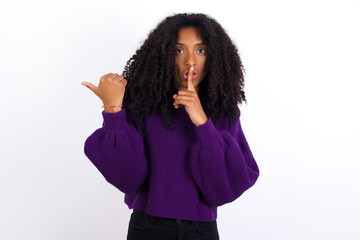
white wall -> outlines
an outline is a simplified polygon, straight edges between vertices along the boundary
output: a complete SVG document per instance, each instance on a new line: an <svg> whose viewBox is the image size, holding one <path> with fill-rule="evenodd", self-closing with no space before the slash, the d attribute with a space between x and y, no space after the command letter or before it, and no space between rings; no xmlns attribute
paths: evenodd
<svg viewBox="0 0 360 240"><path fill-rule="evenodd" d="M360 197L359 154L360 117L359 110L360 3L356 0L320 1L313 0L303 1L238 1L236 7L232 1L154 1L69 1L19 1L1 0L0 5L0 104L1 108L0 129L0 190L0 239L88 239L125 239L131 212L123 201L124 195L104 179L84 154L83 149L85 139L102 124L101 101L88 89L80 84L84 80L97 85L100 77L109 72L121 72L127 61L158 22L168 15L177 12L203 12L217 19L237 45L247 73L245 91L249 104L241 106L244 132L259 166L261 174L256 185L235 201L218 208L218 226L221 239L271 240L322 239L360 239L358 222Z"/></svg>

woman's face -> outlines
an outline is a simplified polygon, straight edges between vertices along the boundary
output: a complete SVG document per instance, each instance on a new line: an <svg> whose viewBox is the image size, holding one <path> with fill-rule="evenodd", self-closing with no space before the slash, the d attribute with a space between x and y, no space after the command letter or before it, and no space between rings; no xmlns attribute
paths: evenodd
<svg viewBox="0 0 360 240"><path fill-rule="evenodd" d="M192 27L184 27L179 30L176 45L175 43L176 55L175 61L176 67L176 72L177 82L173 85L179 90L187 90L188 86L187 82L188 74L190 67L194 66L193 82L197 93L199 84L203 79L206 75L207 70L206 67L207 54L207 50L206 46L201 38L199 29Z"/></svg>

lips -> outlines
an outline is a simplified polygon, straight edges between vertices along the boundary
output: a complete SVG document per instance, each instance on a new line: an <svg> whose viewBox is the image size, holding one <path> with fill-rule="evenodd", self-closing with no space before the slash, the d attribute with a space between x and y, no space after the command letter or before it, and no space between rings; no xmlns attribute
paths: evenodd
<svg viewBox="0 0 360 240"><path fill-rule="evenodd" d="M186 79L187 81L189 73L189 69L186 69L188 70L184 71L183 75L184 79ZM197 76L198 75L196 70L193 70L193 78L194 80Z"/></svg>

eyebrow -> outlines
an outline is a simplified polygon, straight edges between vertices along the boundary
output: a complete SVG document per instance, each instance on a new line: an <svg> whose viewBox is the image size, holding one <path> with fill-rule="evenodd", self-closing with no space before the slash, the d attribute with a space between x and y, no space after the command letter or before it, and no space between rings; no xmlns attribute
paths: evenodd
<svg viewBox="0 0 360 240"><path fill-rule="evenodd" d="M202 45L207 45L203 42L195 44L195 46ZM175 44L182 45L186 45L183 43L176 42Z"/></svg>

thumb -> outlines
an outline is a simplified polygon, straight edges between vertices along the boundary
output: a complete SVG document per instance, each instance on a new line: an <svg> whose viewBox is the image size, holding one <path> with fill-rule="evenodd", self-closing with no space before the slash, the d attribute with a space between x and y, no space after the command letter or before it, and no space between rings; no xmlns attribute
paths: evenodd
<svg viewBox="0 0 360 240"><path fill-rule="evenodd" d="M96 91L97 87L92 84L88 82L82 82L81 84L87 87L92 91L95 93L96 93Z"/></svg>

